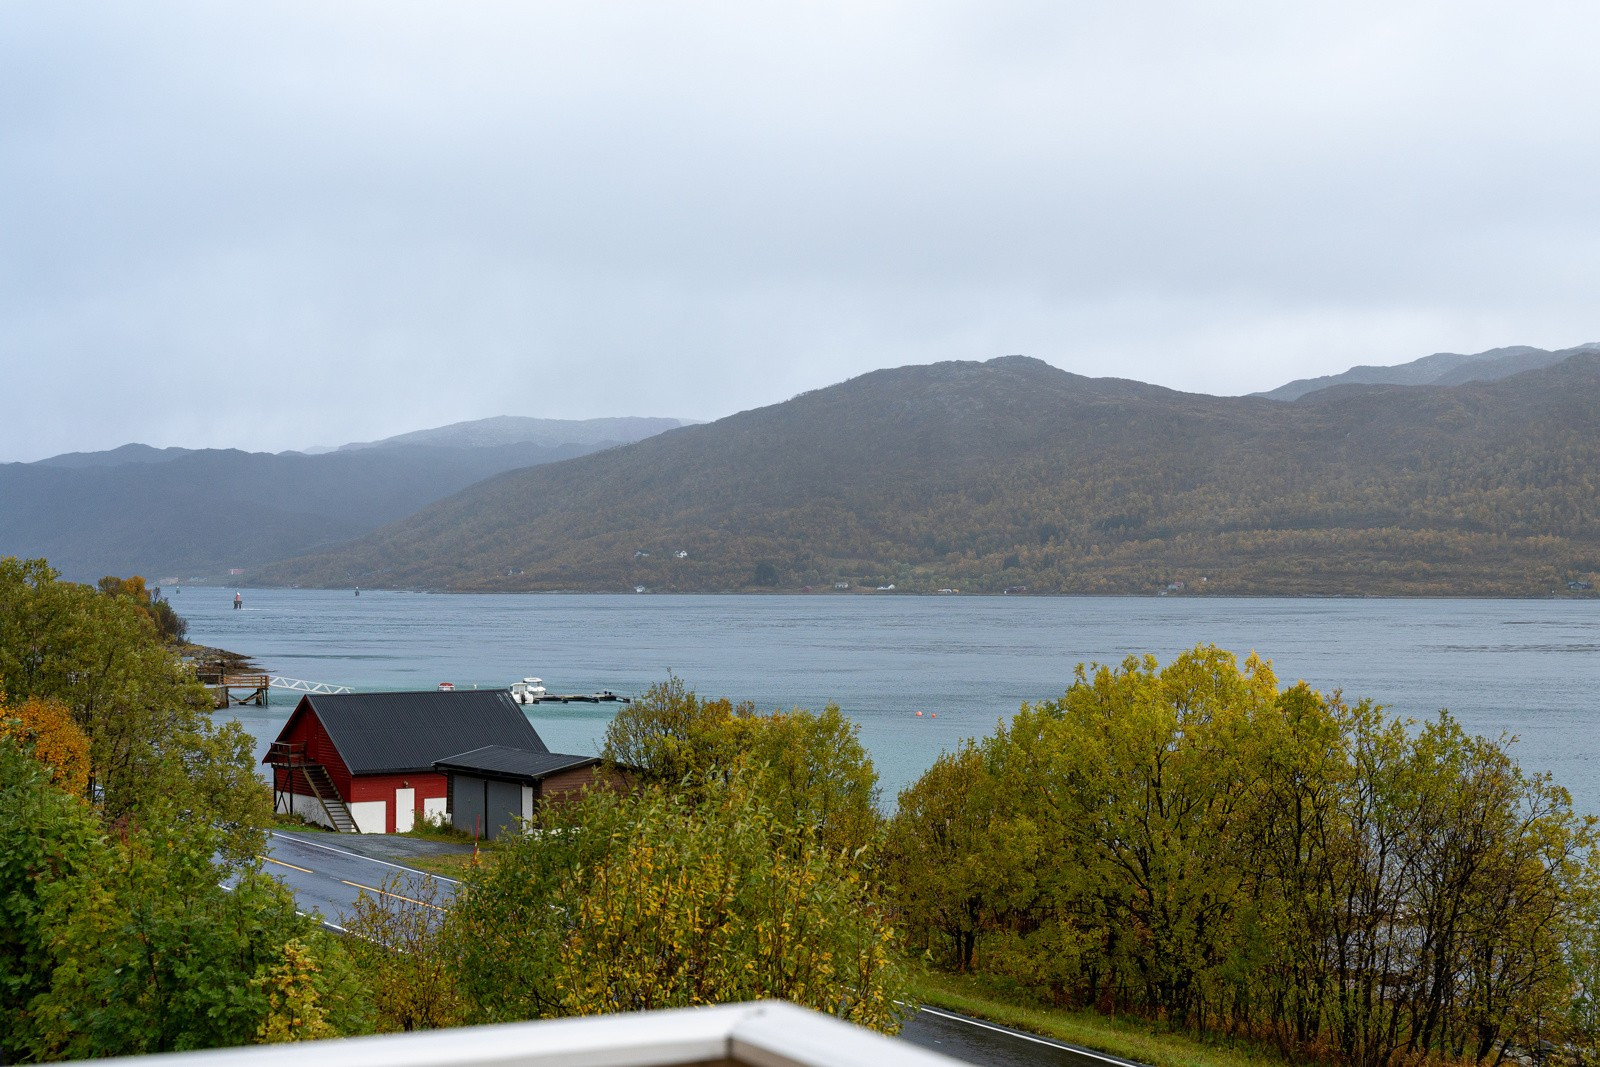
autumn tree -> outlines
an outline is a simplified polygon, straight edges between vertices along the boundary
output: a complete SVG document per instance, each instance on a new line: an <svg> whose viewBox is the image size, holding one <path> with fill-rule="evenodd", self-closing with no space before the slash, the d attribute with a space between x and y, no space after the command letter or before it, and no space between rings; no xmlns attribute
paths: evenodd
<svg viewBox="0 0 1600 1067"><path fill-rule="evenodd" d="M314 920L298 913L289 890L254 867L236 870L224 888L214 861L223 835L210 826L166 819L151 809L107 832L90 804L51 785L41 764L22 753L11 738L0 740L0 915L0 1048L9 1059L85 1058L248 1044L260 1038L275 1010L271 977L297 965L314 990L322 1021L335 1034L365 1030L365 994L336 941L321 935ZM298 943L299 963L289 960L286 947Z"/></svg>
<svg viewBox="0 0 1600 1067"><path fill-rule="evenodd" d="M352 913L341 921L350 938L350 954L371 981L376 1029L380 1032L410 1032L458 1025L463 1019L463 1008L457 989L452 947L445 939L442 922L452 897L439 881L427 876L398 872L381 882L378 894L360 891Z"/></svg>
<svg viewBox="0 0 1600 1067"><path fill-rule="evenodd" d="M969 742L954 753L945 753L911 786L903 791L886 840L887 870L892 897L915 944L944 966L963 972L973 969L977 961L979 936L992 929L991 889L1003 880L991 849L993 817L990 779L983 765L983 753Z"/></svg>
<svg viewBox="0 0 1600 1067"><path fill-rule="evenodd" d="M823 848L856 852L875 842L881 831L882 818L877 809L879 791L874 767L860 741L858 726L845 717L838 705L830 704L819 714L800 709L754 718L743 763L777 820L789 826L808 829Z"/></svg>
<svg viewBox="0 0 1600 1067"><path fill-rule="evenodd" d="M103 595L126 599L148 618L163 640L169 643L182 643L187 636L187 623L161 594L160 588L147 589L145 581L140 575L127 578L104 576L97 585Z"/></svg>
<svg viewBox="0 0 1600 1067"><path fill-rule="evenodd" d="M447 920L458 948L463 992L483 1021L689 1006L770 997L787 999L878 1030L897 1029L899 984L889 921L876 903L866 857L844 855L820 844L815 828L789 825L766 806L756 783L742 773L708 783L698 798L655 786L635 796L594 791L570 808L547 812L533 831L511 839L466 889Z"/></svg>
<svg viewBox="0 0 1600 1067"><path fill-rule="evenodd" d="M297 938L292 938L283 945L283 961L257 976L254 983L267 994L268 1012L257 1028L256 1036L260 1044L274 1044L323 1039L342 1036L329 1019L330 1012L318 987L317 979L323 969L308 946Z"/></svg>
<svg viewBox="0 0 1600 1067"><path fill-rule="evenodd" d="M634 770L646 780L696 793L716 779L725 780L737 770L755 782L774 814L786 825L810 828L824 847L856 851L874 841L880 830L876 771L858 737L858 728L833 704L817 714L801 708L762 716L751 704L699 697L674 675L619 711L608 726L602 751L606 758Z"/></svg>
<svg viewBox="0 0 1600 1067"><path fill-rule="evenodd" d="M65 706L89 743L88 774L83 792L110 821L129 816L149 802L178 807L189 817L224 828L226 855L240 860L260 851L262 829L270 820L270 794L255 772L251 739L237 723L212 725L210 696L162 639L136 597L61 581L44 560L0 559L0 688L14 700L45 699Z"/></svg>
<svg viewBox="0 0 1600 1067"><path fill-rule="evenodd" d="M77 885L98 866L103 846L99 820L84 799L54 786L44 765L19 746L14 736L0 736L0 885L0 1053L11 1063L28 1054L28 1005L50 990L55 963L50 943L53 923L44 915L53 887L63 884Z"/></svg>
<svg viewBox="0 0 1600 1067"><path fill-rule="evenodd" d="M1385 1067L1400 1058L1493 1062L1550 1034L1576 1048L1595 1045L1596 897L1600 884L1594 820L1578 819L1564 790L1517 767L1503 742L1469 735L1446 713L1423 725L1390 719L1368 701L1352 705L1301 684L1280 690L1268 664L1201 645L1163 667L1150 658L1079 671L1062 699L1024 708L981 742L942 759L903 794L889 837L889 885L908 936L948 965L1022 980L1058 1001L1132 1010L1190 1026L1268 1035L1290 1056L1331 1054L1352 1066Z"/></svg>
<svg viewBox="0 0 1600 1067"><path fill-rule="evenodd" d="M100 590L61 581L43 561L0 560L0 690L12 696L0 709L0 1008L0 1053L7 1058L72 1058L201 1048L295 1035L299 1020L316 1017L310 1032L352 1033L367 1029L364 995L338 944L323 937L282 885L259 870L271 796L255 772L251 740L236 723L213 727L208 696L158 633L136 581ZM295 1004L313 1016L284 1015Z"/></svg>
<svg viewBox="0 0 1600 1067"><path fill-rule="evenodd" d="M1080 673L1063 699L1018 715L1019 728L1034 713L1059 723L1058 762L1046 770L1045 792L1073 833L1070 846L1093 870L1100 904L1129 932L1117 945L1121 956L1137 973L1144 1001L1157 1013L1181 1022L1202 1017L1216 972L1228 955L1244 883L1238 831L1253 818L1259 762L1254 751L1257 722L1275 711L1276 684L1269 667L1252 656L1241 672L1227 652L1203 647L1182 655L1163 670L1152 657Z"/></svg>
<svg viewBox="0 0 1600 1067"><path fill-rule="evenodd" d="M87 789L89 769L89 742L73 719L70 710L59 701L35 697L10 705L0 695L0 736L11 736L25 750L49 769L52 783L71 794L82 795Z"/></svg>
<svg viewBox="0 0 1600 1067"><path fill-rule="evenodd" d="M711 770L727 772L743 753L743 741L755 713L751 703L733 704L729 699L702 699L675 675L669 675L667 679L648 688L646 692L622 708L606 728L602 752L605 758L657 783L701 782Z"/></svg>

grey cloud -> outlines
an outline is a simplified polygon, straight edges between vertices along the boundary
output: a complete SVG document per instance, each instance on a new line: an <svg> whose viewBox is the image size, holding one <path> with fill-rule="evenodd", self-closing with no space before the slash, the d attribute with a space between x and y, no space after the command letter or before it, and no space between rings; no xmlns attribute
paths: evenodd
<svg viewBox="0 0 1600 1067"><path fill-rule="evenodd" d="M715 417L884 365L1025 351L1080 373L1127 375L1186 389L1239 393L1353 365L1513 343L1558 347L1594 337L1587 258L1600 224L1591 190L1600 106L1585 73L1600 14L1585 6L1402 3L1299 6L1242 1L1215 5L906 4L742 5L164 4L85 9L39 3L0 8L0 186L0 357L10 389L35 399L0 426L0 461L127 442L279 448L375 437L454 420L503 413Z"/></svg>

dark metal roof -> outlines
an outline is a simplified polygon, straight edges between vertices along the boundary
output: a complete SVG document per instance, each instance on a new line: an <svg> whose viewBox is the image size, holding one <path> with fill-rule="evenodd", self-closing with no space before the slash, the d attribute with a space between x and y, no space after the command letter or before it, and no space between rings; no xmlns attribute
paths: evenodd
<svg viewBox="0 0 1600 1067"><path fill-rule="evenodd" d="M489 745L435 761L434 769L443 772L454 770L528 781L537 781L559 771L599 763L599 757L549 753L499 745Z"/></svg>
<svg viewBox="0 0 1600 1067"><path fill-rule="evenodd" d="M285 738L298 717L309 709L320 721L353 775L430 770L443 755L485 746L502 746L543 754L549 751L519 706L505 690L429 691L416 692L305 695L279 735Z"/></svg>

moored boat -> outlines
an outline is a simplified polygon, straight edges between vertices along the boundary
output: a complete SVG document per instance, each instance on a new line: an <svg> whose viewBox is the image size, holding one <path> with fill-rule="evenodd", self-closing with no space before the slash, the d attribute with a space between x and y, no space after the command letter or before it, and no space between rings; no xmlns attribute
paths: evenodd
<svg viewBox="0 0 1600 1067"><path fill-rule="evenodd" d="M519 704L537 704L546 696L547 692L541 678L535 677L526 677L520 681L512 684L510 691L513 700Z"/></svg>

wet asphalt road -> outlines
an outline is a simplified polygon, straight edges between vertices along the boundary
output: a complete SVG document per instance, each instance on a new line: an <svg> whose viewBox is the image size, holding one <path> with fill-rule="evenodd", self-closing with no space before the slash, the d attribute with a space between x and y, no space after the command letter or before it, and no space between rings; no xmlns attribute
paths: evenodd
<svg viewBox="0 0 1600 1067"><path fill-rule="evenodd" d="M327 925L339 930L341 918L353 912L355 901L363 890L374 896L388 890L414 900L418 899L417 886L432 883L437 898L448 898L457 884L455 880L421 871L402 862L409 855L455 850L451 846L433 847L433 843L395 839L384 841L350 835L315 835L274 832L270 834L264 868L290 886L302 911L319 914ZM396 875L405 879L405 886L386 886L385 882Z"/></svg>
<svg viewBox="0 0 1600 1067"><path fill-rule="evenodd" d="M1046 1038L938 1009L925 1006L906 1019L901 1038L911 1043L981 1067L1142 1067L1128 1061L1090 1050L1078 1048Z"/></svg>

